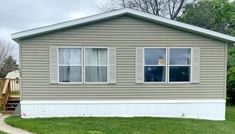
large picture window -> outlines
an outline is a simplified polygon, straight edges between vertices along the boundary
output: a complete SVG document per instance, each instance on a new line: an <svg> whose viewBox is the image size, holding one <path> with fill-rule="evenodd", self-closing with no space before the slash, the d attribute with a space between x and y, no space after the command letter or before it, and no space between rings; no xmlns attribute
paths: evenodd
<svg viewBox="0 0 235 134"><path fill-rule="evenodd" d="M59 48L59 82L82 82L82 73L81 52L81 48Z"/></svg>
<svg viewBox="0 0 235 134"><path fill-rule="evenodd" d="M166 75L166 49L164 48L145 48L144 53L144 81L147 82L165 82L166 80L165 73Z"/></svg>
<svg viewBox="0 0 235 134"><path fill-rule="evenodd" d="M107 82L107 48L85 48L85 82Z"/></svg>
<svg viewBox="0 0 235 134"><path fill-rule="evenodd" d="M189 48L170 48L169 55L170 55L169 62L169 82L189 82L191 74L190 75L191 69L191 49Z"/></svg>

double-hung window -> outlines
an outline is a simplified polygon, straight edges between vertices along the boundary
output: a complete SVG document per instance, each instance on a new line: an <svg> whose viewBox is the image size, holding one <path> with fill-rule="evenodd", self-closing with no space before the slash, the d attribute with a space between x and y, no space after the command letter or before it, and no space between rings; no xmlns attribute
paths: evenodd
<svg viewBox="0 0 235 134"><path fill-rule="evenodd" d="M81 63L82 56L82 52L81 48L59 48L59 82L82 82L82 61Z"/></svg>
<svg viewBox="0 0 235 134"><path fill-rule="evenodd" d="M170 48L169 51L170 55L169 62L169 82L189 82L191 79L191 60L191 49L189 48Z"/></svg>
<svg viewBox="0 0 235 134"><path fill-rule="evenodd" d="M107 48L85 48L85 82L107 82Z"/></svg>
<svg viewBox="0 0 235 134"><path fill-rule="evenodd" d="M146 48L144 51L144 81L147 82L165 82L166 80L166 49L164 48Z"/></svg>
<svg viewBox="0 0 235 134"><path fill-rule="evenodd" d="M83 83L81 82L90 83L100 83L107 82L108 62L107 58L108 50L107 48L59 48L59 77L59 82L66 83ZM84 54L85 52L84 57L83 56L83 52Z"/></svg>
<svg viewBox="0 0 235 134"><path fill-rule="evenodd" d="M191 48L145 48L144 51L144 82L190 82L191 80Z"/></svg>

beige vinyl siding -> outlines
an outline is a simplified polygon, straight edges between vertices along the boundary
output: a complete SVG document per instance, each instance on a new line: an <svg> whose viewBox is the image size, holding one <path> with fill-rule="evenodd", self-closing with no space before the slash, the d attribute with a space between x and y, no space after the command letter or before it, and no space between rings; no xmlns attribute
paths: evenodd
<svg viewBox="0 0 235 134"><path fill-rule="evenodd" d="M120 99L174 99L223 99L225 95L225 71L226 47L225 43L176 29L148 22L127 16L123 16L118 18L87 25L75 27L50 33L24 39L21 42L22 86L22 99L27 100L105 100L109 99L113 100ZM50 46L88 46L111 47L116 47L116 84L50 84L50 61L49 50ZM135 79L136 47L200 47L200 84L158 84L136 83Z"/></svg>

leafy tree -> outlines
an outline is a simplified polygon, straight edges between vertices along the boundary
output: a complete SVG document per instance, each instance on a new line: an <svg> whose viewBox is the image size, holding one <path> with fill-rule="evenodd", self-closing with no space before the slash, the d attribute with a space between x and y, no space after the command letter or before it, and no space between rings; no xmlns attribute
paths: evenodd
<svg viewBox="0 0 235 134"><path fill-rule="evenodd" d="M185 11L184 16L183 14L180 18L176 18L180 21L194 25L208 29L231 35L235 35L235 2L229 2L229 0L205 0L197 3L187 5ZM227 78L227 95L233 104L235 104L235 49L234 44L229 44L228 51L228 62L227 69L228 67Z"/></svg>
<svg viewBox="0 0 235 134"><path fill-rule="evenodd" d="M234 35L235 29L235 2L229 2L229 0L204 0L197 3L189 4L186 7L184 11L185 13L179 18L178 19L179 21L191 24L197 26L227 34Z"/></svg>
<svg viewBox="0 0 235 134"><path fill-rule="evenodd" d="M228 100L231 101L232 104L235 104L235 48L233 44L231 44L229 45L228 54L228 59L227 74L227 97L230 97L228 98L232 100Z"/></svg>
<svg viewBox="0 0 235 134"><path fill-rule="evenodd" d="M0 78L3 78L10 72L18 69L18 66L15 59L14 60L12 56L8 56L7 58L3 60L3 65L0 69Z"/></svg>

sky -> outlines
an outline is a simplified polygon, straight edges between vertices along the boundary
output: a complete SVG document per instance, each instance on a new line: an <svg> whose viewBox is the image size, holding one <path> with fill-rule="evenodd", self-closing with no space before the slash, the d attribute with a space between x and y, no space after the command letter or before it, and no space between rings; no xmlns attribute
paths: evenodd
<svg viewBox="0 0 235 134"><path fill-rule="evenodd" d="M4 38L10 38L10 34L12 33L30 29L38 27L66 21L83 17L96 14L103 12L104 11L100 9L107 3L107 0L0 0L0 36ZM13 47L14 51L12 52L17 58L17 44L13 43Z"/></svg>
<svg viewBox="0 0 235 134"><path fill-rule="evenodd" d="M0 29L2 32L9 33L25 30L37 27L51 24L66 21L73 19L75 19L95 14L102 12L101 8L100 7L104 4L104 0L32 0L1 0L0 5Z"/></svg>

